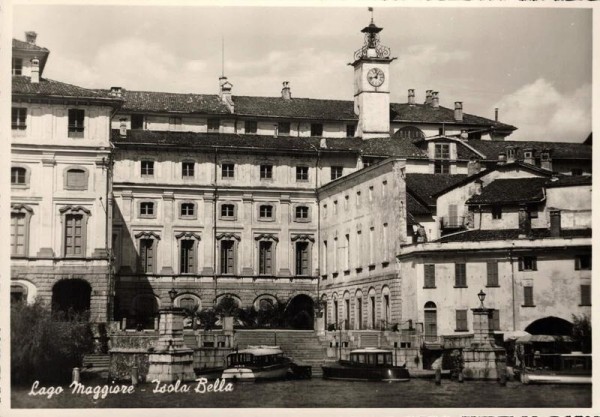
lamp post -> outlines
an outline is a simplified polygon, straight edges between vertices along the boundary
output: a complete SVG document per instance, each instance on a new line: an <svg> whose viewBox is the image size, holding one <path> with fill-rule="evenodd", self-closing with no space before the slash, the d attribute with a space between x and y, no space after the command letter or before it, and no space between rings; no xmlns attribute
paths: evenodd
<svg viewBox="0 0 600 417"><path fill-rule="evenodd" d="M486 293L481 290L479 290L481 291L477 294L479 299L481 303L480 308L483 309L484 307L484 302L486 295Z"/></svg>

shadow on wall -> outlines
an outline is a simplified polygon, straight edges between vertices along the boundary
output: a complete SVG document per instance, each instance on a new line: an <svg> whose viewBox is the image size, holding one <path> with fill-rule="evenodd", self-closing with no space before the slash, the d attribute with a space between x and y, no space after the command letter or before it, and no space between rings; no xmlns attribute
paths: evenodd
<svg viewBox="0 0 600 417"><path fill-rule="evenodd" d="M119 206L115 204L114 208L113 249L114 256L115 278L114 320L120 322L123 328L141 330L154 328L160 305L159 299L155 293L144 269L135 236L131 235L125 224ZM155 267L157 242L158 235L149 235L146 240L153 241L153 245L147 245L145 256L149 266Z"/></svg>

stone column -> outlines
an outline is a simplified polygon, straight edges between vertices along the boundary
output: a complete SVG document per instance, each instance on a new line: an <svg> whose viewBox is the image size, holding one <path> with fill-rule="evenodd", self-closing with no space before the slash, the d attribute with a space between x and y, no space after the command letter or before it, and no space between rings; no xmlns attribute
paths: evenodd
<svg viewBox="0 0 600 417"><path fill-rule="evenodd" d="M462 350L464 363L463 376L468 379L482 379L493 380L498 379L505 370L506 362L506 355L504 349L495 345L492 332L489 326L489 320L492 313L492 309L480 308L473 308L473 320L474 338L471 346Z"/></svg>
<svg viewBox="0 0 600 417"><path fill-rule="evenodd" d="M493 337L491 334L489 323L492 313L492 309L482 308L473 308L473 326L474 336L473 341L473 345L480 346L494 345Z"/></svg>

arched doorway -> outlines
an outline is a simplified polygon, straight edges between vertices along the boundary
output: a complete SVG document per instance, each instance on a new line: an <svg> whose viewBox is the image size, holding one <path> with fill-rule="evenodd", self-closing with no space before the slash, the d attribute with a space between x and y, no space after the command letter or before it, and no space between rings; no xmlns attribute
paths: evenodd
<svg viewBox="0 0 600 417"><path fill-rule="evenodd" d="M146 329L151 329L155 328L155 319L158 315L159 306L157 298L152 294L143 294L135 297L132 304L134 320L134 328L139 330ZM128 327L130 327L128 320Z"/></svg>
<svg viewBox="0 0 600 417"><path fill-rule="evenodd" d="M524 330L533 335L559 335L563 336L572 334L573 324L566 320L556 317L551 316L536 320L524 329Z"/></svg>
<svg viewBox="0 0 600 417"><path fill-rule="evenodd" d="M52 289L52 311L56 313L73 314L81 314L89 311L90 307L91 291L91 287L89 283L80 279L66 279L57 282Z"/></svg>
<svg viewBox="0 0 600 417"><path fill-rule="evenodd" d="M303 294L299 294L292 298L288 303L285 310L286 323L293 329L301 329L312 330L314 325L314 301L310 296Z"/></svg>
<svg viewBox="0 0 600 417"><path fill-rule="evenodd" d="M437 342L437 308L436 304L430 301L424 305L424 329L425 341L432 342Z"/></svg>

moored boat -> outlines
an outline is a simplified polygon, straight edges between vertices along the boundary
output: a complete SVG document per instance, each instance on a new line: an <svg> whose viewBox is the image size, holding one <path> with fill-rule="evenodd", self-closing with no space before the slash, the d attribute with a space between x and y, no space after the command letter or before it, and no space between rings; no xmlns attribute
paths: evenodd
<svg viewBox="0 0 600 417"><path fill-rule="evenodd" d="M290 359L286 357L280 347L276 346L248 346L248 348L232 353L227 356L227 365L222 374L222 379L230 379L238 381L253 381L262 380L281 379L285 378L290 367Z"/></svg>
<svg viewBox="0 0 600 417"><path fill-rule="evenodd" d="M405 366L397 366L393 365L393 358L392 351L383 349L369 348L352 350L348 360L339 360L336 364L322 366L323 374L323 379L341 379L345 380L370 381L401 382L409 381L410 375Z"/></svg>
<svg viewBox="0 0 600 417"><path fill-rule="evenodd" d="M526 371L521 374L521 382L524 384L592 384L592 354L572 353L570 354L564 354L560 355L560 360L556 369L552 370Z"/></svg>

